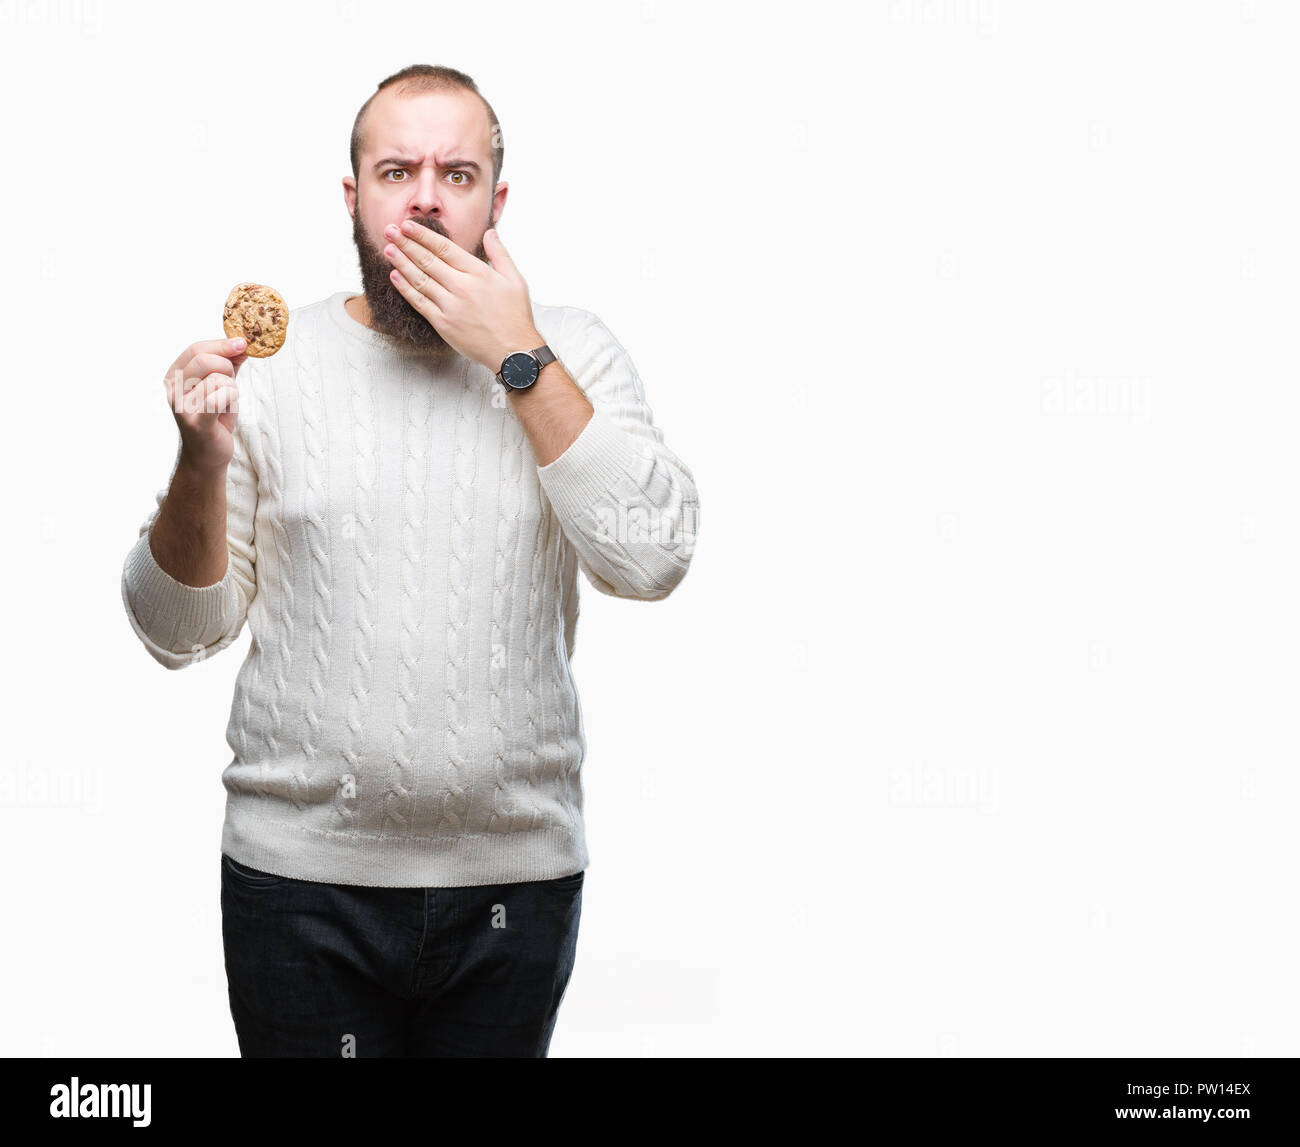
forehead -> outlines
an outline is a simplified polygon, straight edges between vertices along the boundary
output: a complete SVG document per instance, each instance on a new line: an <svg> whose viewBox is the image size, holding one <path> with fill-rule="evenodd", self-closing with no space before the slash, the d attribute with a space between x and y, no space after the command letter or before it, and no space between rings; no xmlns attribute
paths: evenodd
<svg viewBox="0 0 1300 1147"><path fill-rule="evenodd" d="M467 155L490 156L490 131L484 106L472 93L461 91L431 92L398 96L386 89L376 96L366 114L364 147L366 154L420 156Z"/></svg>

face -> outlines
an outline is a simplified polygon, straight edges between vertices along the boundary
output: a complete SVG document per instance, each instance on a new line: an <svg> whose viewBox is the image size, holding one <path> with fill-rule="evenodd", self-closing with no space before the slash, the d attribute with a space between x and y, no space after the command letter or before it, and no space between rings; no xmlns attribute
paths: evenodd
<svg viewBox="0 0 1300 1147"><path fill-rule="evenodd" d="M471 92L440 92L398 96L389 88L376 96L365 115L358 179L344 177L343 184L360 265L369 326L401 348L445 356L453 353L432 324L405 299L389 276L395 265L382 251L389 241L383 235L387 226L411 219L446 237L485 262L484 231L496 225L504 208L508 187L503 181L492 194L492 152L490 126L483 106ZM477 162L478 171L457 161Z"/></svg>

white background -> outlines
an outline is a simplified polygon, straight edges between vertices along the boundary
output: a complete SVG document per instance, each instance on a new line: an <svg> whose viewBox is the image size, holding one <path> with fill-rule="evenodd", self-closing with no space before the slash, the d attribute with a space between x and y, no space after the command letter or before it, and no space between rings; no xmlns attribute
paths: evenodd
<svg viewBox="0 0 1300 1147"><path fill-rule="evenodd" d="M605 598L584 582L575 667L590 746L583 772L590 851L577 962L551 1046L552 1056L1295 1056L1300 1021L1295 971L1300 545L1296 343L1298 10L1278 0L1208 2L536 3L24 3L2 0L0 18L5 244L5 726L0 827L5 868L4 1055L237 1055L222 961L218 864L230 691L249 642L170 674L138 645L120 602L120 570L176 454L162 372L188 342L220 335L220 308L233 282L269 281L296 307L360 285L341 188L353 115L381 78L413 62L446 63L473 75L502 120L510 194L500 233L537 301L592 309L630 351L668 444L693 468L702 502L692 571L671 598L653 605Z"/></svg>

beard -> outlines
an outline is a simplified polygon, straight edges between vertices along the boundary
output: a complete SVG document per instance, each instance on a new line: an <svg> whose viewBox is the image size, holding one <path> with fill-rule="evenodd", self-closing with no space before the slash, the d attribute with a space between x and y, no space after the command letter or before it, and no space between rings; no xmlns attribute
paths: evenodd
<svg viewBox="0 0 1300 1147"><path fill-rule="evenodd" d="M353 238L358 254L364 295L367 304L371 328L399 350L429 355L442 363L458 355L426 317L419 313L401 293L389 276L395 265L382 253L382 248L371 244L362 227L359 200L353 213ZM450 238L442 224L436 218L412 217L414 221L445 237ZM483 262L488 262L481 236L477 246L472 253Z"/></svg>

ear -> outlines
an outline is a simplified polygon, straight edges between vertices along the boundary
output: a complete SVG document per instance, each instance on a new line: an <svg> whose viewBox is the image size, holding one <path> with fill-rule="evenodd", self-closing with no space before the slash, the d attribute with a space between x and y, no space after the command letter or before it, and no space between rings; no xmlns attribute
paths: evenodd
<svg viewBox="0 0 1300 1147"><path fill-rule="evenodd" d="M350 176L342 178L343 189L346 206L350 216L355 214L357 195L357 187L355 179Z"/></svg>

